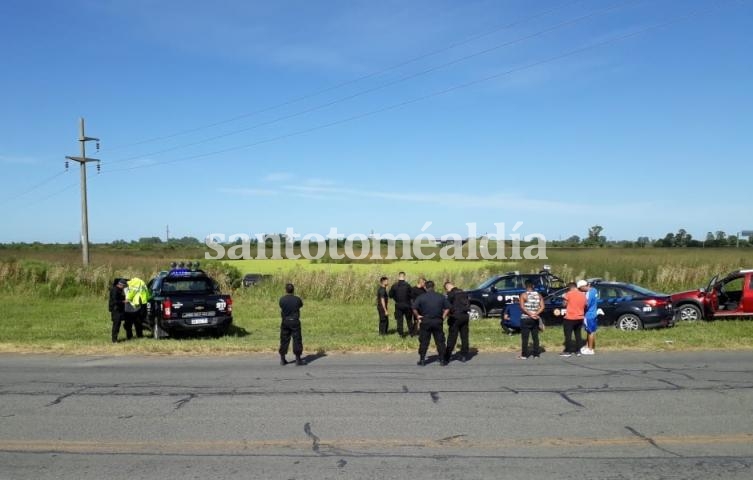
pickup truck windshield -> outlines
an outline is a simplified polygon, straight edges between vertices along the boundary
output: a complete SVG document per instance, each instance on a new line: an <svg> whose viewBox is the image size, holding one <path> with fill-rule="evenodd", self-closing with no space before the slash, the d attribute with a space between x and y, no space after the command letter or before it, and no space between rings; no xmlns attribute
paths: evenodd
<svg viewBox="0 0 753 480"><path fill-rule="evenodd" d="M211 281L207 278L189 278L191 279L177 278L174 279L168 278L164 280L162 290L166 292L201 294L209 294L214 293L214 287Z"/></svg>

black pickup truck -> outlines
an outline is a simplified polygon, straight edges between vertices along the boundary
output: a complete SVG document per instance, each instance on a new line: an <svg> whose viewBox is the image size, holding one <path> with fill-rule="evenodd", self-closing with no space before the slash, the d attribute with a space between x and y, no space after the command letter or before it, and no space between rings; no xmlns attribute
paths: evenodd
<svg viewBox="0 0 753 480"><path fill-rule="evenodd" d="M176 268L160 273L148 283L151 298L147 308L147 321L155 339L163 338L178 332L208 332L218 337L225 335L232 324L232 299L230 295L222 294L217 283L202 270L187 268Z"/></svg>
<svg viewBox="0 0 753 480"><path fill-rule="evenodd" d="M525 282L530 280L533 284L535 290L545 296L565 286L564 281L550 272L547 265L543 270L534 274L521 273L517 271L500 274L491 277L475 288L467 291L471 305L470 312L470 319L476 320L486 317L501 315L507 304L518 301L519 297L525 290Z"/></svg>

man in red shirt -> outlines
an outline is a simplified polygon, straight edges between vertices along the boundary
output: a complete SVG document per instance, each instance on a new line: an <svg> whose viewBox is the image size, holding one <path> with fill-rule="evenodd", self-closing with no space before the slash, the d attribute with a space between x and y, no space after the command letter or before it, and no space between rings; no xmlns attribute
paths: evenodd
<svg viewBox="0 0 753 480"><path fill-rule="evenodd" d="M587 283L583 280L579 280L578 283L571 283L568 285L569 289L563 297L566 308L563 324L565 343L565 350L559 355L565 357L569 357L573 355L580 356L580 348L582 344L582 336L581 331L583 324L586 305L586 295L578 289L583 284ZM573 333L575 339L573 342Z"/></svg>

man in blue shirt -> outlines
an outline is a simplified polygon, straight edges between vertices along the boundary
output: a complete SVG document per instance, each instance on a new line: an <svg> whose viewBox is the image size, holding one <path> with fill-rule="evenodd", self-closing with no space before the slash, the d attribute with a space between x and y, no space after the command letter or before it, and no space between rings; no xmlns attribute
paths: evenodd
<svg viewBox="0 0 753 480"><path fill-rule="evenodd" d="M586 294L586 307L584 319L584 325L587 335L586 345L581 348L581 355L593 355L595 352L595 333L598 328L598 291L590 283L578 288Z"/></svg>

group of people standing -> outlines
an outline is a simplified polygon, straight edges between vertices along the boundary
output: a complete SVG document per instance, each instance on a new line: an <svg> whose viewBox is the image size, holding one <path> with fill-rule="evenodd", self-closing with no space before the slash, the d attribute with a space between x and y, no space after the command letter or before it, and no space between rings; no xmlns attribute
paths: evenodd
<svg viewBox="0 0 753 480"><path fill-rule="evenodd" d="M469 337L470 303L468 294L448 280L444 285L445 294L436 292L434 282L420 277L414 287L408 283L404 272L400 272L396 283L390 287L388 277L380 277L377 290L376 304L379 321L379 335L389 334L389 300L393 301L397 332L402 337L419 335L418 365L426 366L426 356L432 337L436 347L440 364L444 366L450 362L459 336L461 345L457 359L464 362L469 358ZM560 356L591 355L595 354L595 333L598 327L598 299L596 290L584 279L568 285L569 289L563 297L565 307L563 311L564 349ZM534 283L526 280L525 289L516 303L509 305L503 316L509 316L510 306L520 310L521 352L518 359L538 358L542 352L538 334L545 329L541 315L545 308L543 296L534 289ZM285 365L289 362L285 359L292 338L296 365L306 365L301 357L303 350L300 317L303 301L294 294L294 285L286 284L286 294L278 301L281 311L280 364ZM448 338L445 343L444 326L446 320L449 328ZM582 339L582 329L586 330L586 343Z"/></svg>
<svg viewBox="0 0 753 480"><path fill-rule="evenodd" d="M425 366L429 343L433 337L441 365L447 365L452 359L452 355L459 336L461 343L458 359L463 362L469 358L469 314L470 304L467 294L449 281L444 284L445 295L435 292L435 282L419 278L415 286L411 286L406 280L405 272L399 272L398 281L389 288L389 277L381 277L377 289L376 304L379 321L379 335L387 335L389 331L389 299L393 300L397 334L402 337L419 335L418 365ZM444 325L445 319L450 330L445 344Z"/></svg>
<svg viewBox="0 0 753 480"><path fill-rule="evenodd" d="M111 287L109 296L108 309L111 315L112 326L111 335L112 343L117 343L121 324L124 328L127 340L133 339L134 326L137 338L143 337L143 326L147 313L147 305L149 298L149 292L145 282L137 277L129 280L121 278L116 280Z"/></svg>

